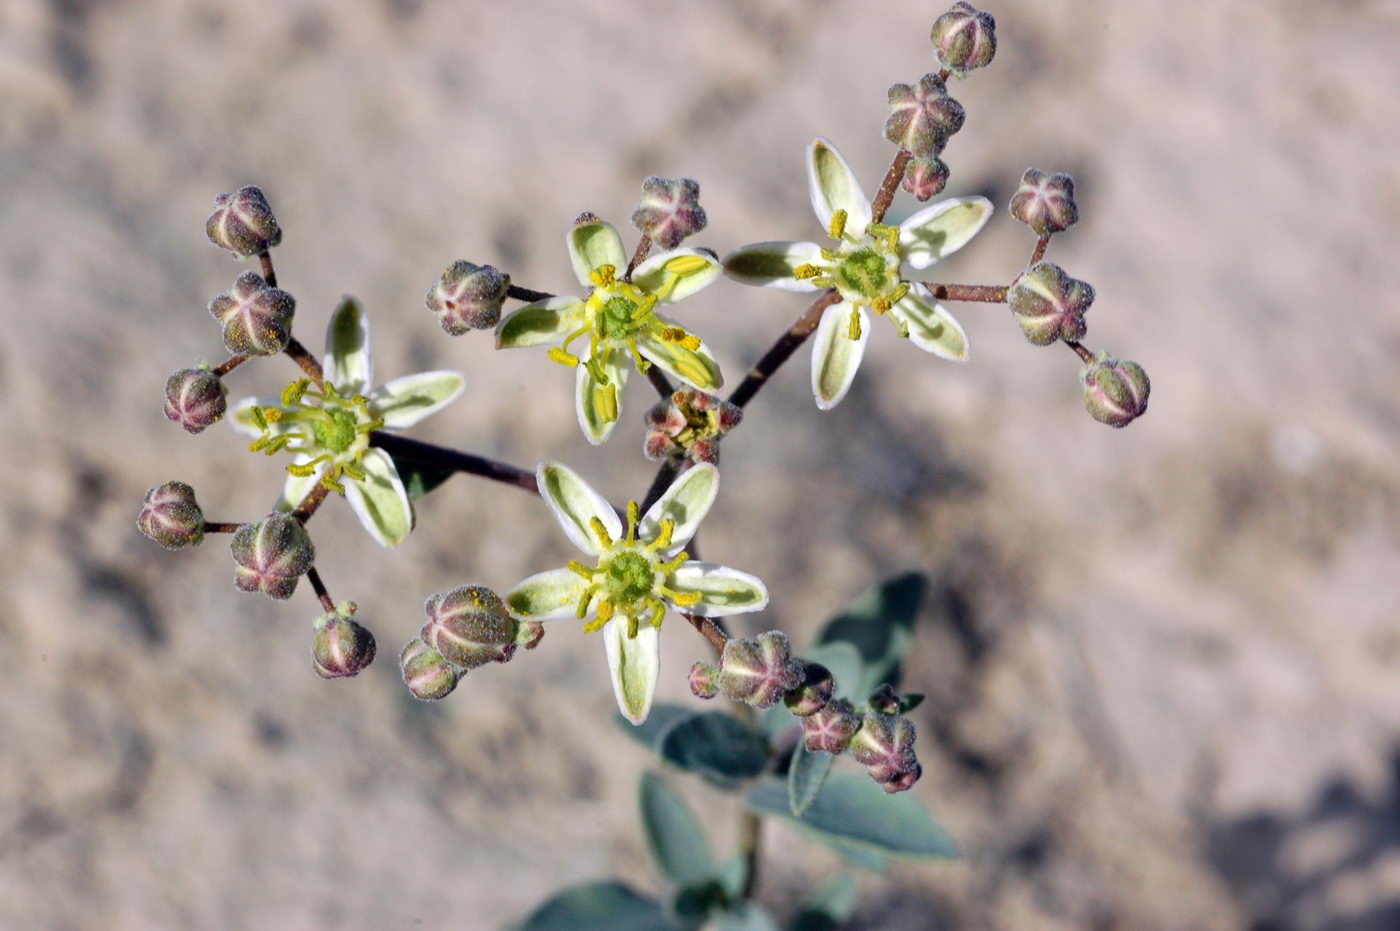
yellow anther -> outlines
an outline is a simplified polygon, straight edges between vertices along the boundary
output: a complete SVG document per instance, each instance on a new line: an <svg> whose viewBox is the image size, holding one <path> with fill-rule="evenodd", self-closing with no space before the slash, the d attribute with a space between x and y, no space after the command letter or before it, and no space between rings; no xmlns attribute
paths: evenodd
<svg viewBox="0 0 1400 931"><path fill-rule="evenodd" d="M615 281L616 267L606 263L590 272L589 278L597 287L602 288L611 287Z"/></svg>
<svg viewBox="0 0 1400 931"><path fill-rule="evenodd" d="M680 327L664 327L659 334L662 342L673 343L679 343L686 336L686 331Z"/></svg>
<svg viewBox="0 0 1400 931"><path fill-rule="evenodd" d="M253 441L248 447L249 452L258 452L265 448L270 442L270 436L263 434Z"/></svg>
<svg viewBox="0 0 1400 931"><path fill-rule="evenodd" d="M902 280L892 293L890 299L892 303L897 303L905 298L911 289L911 283Z"/></svg>
<svg viewBox="0 0 1400 931"><path fill-rule="evenodd" d="M843 237L848 216L848 212L844 209L838 209L833 214L829 225L828 232L829 238L836 239L840 239Z"/></svg>
<svg viewBox="0 0 1400 931"><path fill-rule="evenodd" d="M660 564L656 567L656 571L664 575L668 575L672 573L690 559L689 553L682 551L676 555L673 559L666 563Z"/></svg>
<svg viewBox="0 0 1400 931"><path fill-rule="evenodd" d="M299 403L310 385L310 379L302 378L289 383L284 389L281 395L281 404L285 407L290 407Z"/></svg>
<svg viewBox="0 0 1400 931"><path fill-rule="evenodd" d="M261 409L256 405L252 405L249 409L250 417L259 428L263 430L267 430L267 422Z"/></svg>
<svg viewBox="0 0 1400 931"><path fill-rule="evenodd" d="M659 628L662 624L665 612L665 604L657 601L654 606L652 615L649 622L653 628Z"/></svg>
<svg viewBox="0 0 1400 931"><path fill-rule="evenodd" d="M570 560L567 564L567 568L582 577L588 579L593 577L599 571L595 568L589 567L576 560Z"/></svg>
<svg viewBox="0 0 1400 931"><path fill-rule="evenodd" d="M281 435L270 438L267 443L265 451L267 455L271 456L279 452L290 444L294 437L289 435Z"/></svg>
<svg viewBox="0 0 1400 931"><path fill-rule="evenodd" d="M882 315L888 312L893 304L888 297L881 296L874 299L871 304L872 309L878 314Z"/></svg>
<svg viewBox="0 0 1400 931"><path fill-rule="evenodd" d="M366 406L369 402L369 397L363 394L357 393L350 400L351 403L357 406Z"/></svg>
<svg viewBox="0 0 1400 931"><path fill-rule="evenodd" d="M357 425L355 429L357 434L366 434L384 428L386 421L382 418L376 418L375 420Z"/></svg>
<svg viewBox="0 0 1400 931"><path fill-rule="evenodd" d="M594 516L589 520L589 525L601 545L606 548L613 546L613 541L603 521L598 517Z"/></svg>
<svg viewBox="0 0 1400 931"><path fill-rule="evenodd" d="M699 337L689 333L680 343L685 348L692 351L698 351L701 346L701 341Z"/></svg>
<svg viewBox="0 0 1400 931"><path fill-rule="evenodd" d="M637 526L640 514L639 503L634 500L629 500L626 509L627 523L626 542L630 544L635 543Z"/></svg>
<svg viewBox="0 0 1400 931"><path fill-rule="evenodd" d="M606 625L607 621L600 619L596 619L584 625L584 633L591 633L596 632L601 629Z"/></svg>
<svg viewBox="0 0 1400 931"><path fill-rule="evenodd" d="M610 601L604 600L599 603L597 613L597 620L600 624L606 624L614 616L616 608L614 604Z"/></svg>
<svg viewBox="0 0 1400 931"><path fill-rule="evenodd" d="M814 264L809 263L805 263L796 267L793 272L794 279L805 280L814 278L821 274L822 269Z"/></svg>
<svg viewBox="0 0 1400 931"><path fill-rule="evenodd" d="M356 465L346 463L341 466L341 471L355 481L362 482L366 480L367 476L363 469Z"/></svg>
<svg viewBox="0 0 1400 931"><path fill-rule="evenodd" d="M632 315L633 321L639 321L652 313L659 299L657 295L653 294L648 294L641 299Z"/></svg>
<svg viewBox="0 0 1400 931"><path fill-rule="evenodd" d="M337 492L343 495L345 494L345 488L343 484L337 481L328 474L321 478L321 484L331 491Z"/></svg>
<svg viewBox="0 0 1400 931"><path fill-rule="evenodd" d="M684 255L669 260L665 265L666 270L678 276L684 277L692 275L709 267L711 263L706 259L696 255Z"/></svg>
<svg viewBox="0 0 1400 931"><path fill-rule="evenodd" d="M819 250L819 253L823 259L830 263L837 262L840 258L840 253L834 249L824 247Z"/></svg>
<svg viewBox="0 0 1400 931"><path fill-rule="evenodd" d="M593 586L585 590L580 598L576 610L576 616L579 620L583 620L587 616L591 602L598 590L597 586Z"/></svg>
<svg viewBox="0 0 1400 931"><path fill-rule="evenodd" d="M682 593L664 587L660 590L665 594L677 605L681 607L690 607L700 602L702 598L702 593L697 591Z"/></svg>
<svg viewBox="0 0 1400 931"><path fill-rule="evenodd" d="M908 339L910 335L909 323L905 320L896 318L897 332L900 339Z"/></svg>
<svg viewBox="0 0 1400 931"><path fill-rule="evenodd" d="M660 522L658 535L649 548L653 551L664 550L670 546L675 527L675 521L671 519L664 519Z"/></svg>
<svg viewBox="0 0 1400 931"><path fill-rule="evenodd" d="M286 469L291 475L299 477L309 477L317 471L318 463L305 463L303 464L287 464Z"/></svg>
<svg viewBox="0 0 1400 931"><path fill-rule="evenodd" d="M637 342L635 338L628 338L627 345L633 359L637 371L642 374L647 374L651 367L651 363L641 356L640 352L637 346Z"/></svg>
<svg viewBox="0 0 1400 931"><path fill-rule="evenodd" d="M580 363L579 358L559 347L552 347L547 354L552 361L571 368L577 367Z"/></svg>
<svg viewBox="0 0 1400 931"><path fill-rule="evenodd" d="M854 308L850 314L848 331L847 335L850 340L860 340L862 333L859 310Z"/></svg>
<svg viewBox="0 0 1400 931"><path fill-rule="evenodd" d="M616 421L619 415L618 411L617 390L615 385L608 384L596 387L593 392L594 405L604 422L608 423Z"/></svg>
<svg viewBox="0 0 1400 931"><path fill-rule="evenodd" d="M283 419L284 413L280 408L272 407L266 407L261 409L261 413L267 423L275 423L279 422Z"/></svg>
<svg viewBox="0 0 1400 931"><path fill-rule="evenodd" d="M628 621L628 638L635 638L638 633L639 623L637 617L633 615L629 615L627 619Z"/></svg>

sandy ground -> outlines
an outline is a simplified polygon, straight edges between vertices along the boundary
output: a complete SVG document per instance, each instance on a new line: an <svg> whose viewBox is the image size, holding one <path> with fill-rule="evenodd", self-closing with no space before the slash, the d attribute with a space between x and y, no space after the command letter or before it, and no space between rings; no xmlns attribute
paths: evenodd
<svg viewBox="0 0 1400 931"><path fill-rule="evenodd" d="M221 350L204 306L239 270L201 234L214 193L261 183L287 231L277 270L299 302L297 331L314 349L337 297L353 292L371 309L381 377L438 366L465 370L469 394L413 434L528 465L550 456L572 463L617 501L641 493L652 468L638 453L648 386L635 383L614 441L591 450L573 422L567 376L538 353L496 354L486 334L446 339L420 297L448 261L492 262L540 291L572 287L562 233L585 208L623 225L645 174L698 177L712 223L699 242L722 252L751 240L815 238L800 159L811 137L829 135L874 188L893 151L881 138L885 88L931 69L926 30L941 6L890 2L429 3L424 0L5 0L0 11L0 408L10 441L0 592L0 925L41 928L487 928L521 916L558 885L611 875L659 890L633 814L636 780L648 757L608 722L612 701L597 640L561 627L531 656L472 675L448 702L416 704L400 685L392 655L418 628L422 597L472 580L500 588L568 558L568 546L537 499L459 477L430 499L408 544L382 552L334 500L313 526L332 593L355 600L381 640L382 659L356 681L324 683L308 667L310 592L282 604L232 591L222 541L172 555L137 537L131 525L144 489L174 477L192 482L212 519L255 517L277 490L280 463L253 456L222 426L191 439L160 416L165 374ZM725 448L724 492L705 530L705 554L768 580L773 609L740 630L782 626L800 640L861 589L898 569L923 568L937 581L908 664L908 684L932 695L916 713L926 774L915 791L954 832L966 859L863 878L857 928L1391 928L1400 925L1400 469L1394 249L1400 216L1394 100L1400 9L1395 2L1166 4L1000 3L997 62L954 90L970 116L947 150L953 194L981 193L1004 205L1026 165L1074 173L1083 220L1049 256L1098 288L1087 342L1142 361L1155 383L1150 415L1119 432L1083 414L1070 353L1027 346L1002 308L963 307L974 360L955 368L877 331L851 398L825 415L811 404L805 350L759 398ZM799 297L721 283L683 307L732 380L802 309ZM760 898L779 915L838 866L779 831L769 836ZM941 278L1005 284L1024 263L1032 236L1003 212ZM687 701L683 670L705 652L698 637L667 625L663 698ZM295 371L276 359L231 375L233 396L274 390ZM686 784L721 840L733 835L727 800Z"/></svg>

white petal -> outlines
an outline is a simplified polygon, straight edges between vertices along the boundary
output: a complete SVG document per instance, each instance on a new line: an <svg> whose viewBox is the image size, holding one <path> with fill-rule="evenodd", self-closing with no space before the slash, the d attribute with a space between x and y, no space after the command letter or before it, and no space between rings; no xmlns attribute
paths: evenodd
<svg viewBox="0 0 1400 931"><path fill-rule="evenodd" d="M768 604L768 592L762 581L754 576L714 563L691 561L680 566L667 581L667 586L682 594L696 592L701 593L701 600L693 606L675 608L679 611L699 616L712 617L760 611Z"/></svg>
<svg viewBox="0 0 1400 931"><path fill-rule="evenodd" d="M659 674L659 630L647 623L641 623L636 637L627 637L628 619L619 615L607 622L602 629L612 683L620 711L634 726L643 723L649 714Z"/></svg>
<svg viewBox="0 0 1400 931"><path fill-rule="evenodd" d="M993 209L991 202L981 196L966 198L951 198L931 205L913 214L900 225L899 248L902 260L915 269L925 269L961 248L980 231L992 215Z"/></svg>
<svg viewBox="0 0 1400 931"><path fill-rule="evenodd" d="M577 617L577 604L590 583L568 568L560 568L535 574L519 583L506 594L503 600L512 615L523 620L546 621Z"/></svg>
<svg viewBox="0 0 1400 931"><path fill-rule="evenodd" d="M394 379L375 389L370 395L372 412L384 419L386 429L402 429L412 426L444 407L459 396L464 389L465 379L461 373L453 371L432 371L404 376Z"/></svg>
<svg viewBox="0 0 1400 931"><path fill-rule="evenodd" d="M360 482L343 475L340 479L346 490L345 497L364 527L382 546L395 546L404 541L412 530L414 517L410 502L392 459L382 450L376 448L367 451L360 463L366 474L366 481Z"/></svg>
<svg viewBox="0 0 1400 931"><path fill-rule="evenodd" d="M967 336L960 324L942 305L936 303L924 285L916 284L905 297L891 308L890 315L906 324L910 341L922 349L950 361L965 362L970 357Z"/></svg>
<svg viewBox="0 0 1400 931"><path fill-rule="evenodd" d="M235 431L255 438L261 436L263 431L251 417L251 410L254 406L261 407L279 407L281 403L280 397L244 397L228 410L228 421ZM273 435L286 430L285 421L271 424Z"/></svg>
<svg viewBox="0 0 1400 931"><path fill-rule="evenodd" d="M811 292L819 289L810 279L799 279L794 276L795 269L803 265L826 266L826 260L820 255L821 245L809 242L783 242L776 241L750 244L739 248L725 257L723 261L724 272L730 278L745 284L775 288L796 292Z"/></svg>
<svg viewBox="0 0 1400 931"><path fill-rule="evenodd" d="M347 295L342 300L332 316L327 329L324 377L344 396L367 392L372 380L372 363L369 346L369 325L367 317L358 301Z"/></svg>
<svg viewBox="0 0 1400 931"><path fill-rule="evenodd" d="M643 516L638 531L638 539L646 544L653 541L658 534L661 521L667 519L675 521L669 553L677 552L691 539L713 504L718 492L719 472L713 465L702 463L694 466L679 476Z"/></svg>
<svg viewBox="0 0 1400 931"><path fill-rule="evenodd" d="M520 348L561 342L584 325L584 302L575 296L553 296L518 308L502 319L496 330L496 348Z"/></svg>
<svg viewBox="0 0 1400 931"><path fill-rule="evenodd" d="M721 273L721 267L717 258L706 250L691 248L681 248L662 253L646 259L635 269L632 280L635 285L648 293L656 295L662 304L673 303L691 295L713 282Z"/></svg>
<svg viewBox="0 0 1400 931"><path fill-rule="evenodd" d="M603 265L613 265L619 277L625 272L628 260L619 235L614 227L607 223L600 221L571 228L566 238L568 249L577 278L584 287L589 288L594 286L589 276L591 272Z"/></svg>
<svg viewBox="0 0 1400 931"><path fill-rule="evenodd" d="M601 366L608 379L606 386L596 380L588 366L581 364L576 368L576 411L582 431L592 445L601 445L606 441L619 419L623 394L630 371L630 360L626 351L617 347L602 347Z"/></svg>
<svg viewBox="0 0 1400 931"><path fill-rule="evenodd" d="M825 410L833 408L845 397L860 365L870 333L870 320L864 308L857 309L861 334L854 341L848 337L852 306L843 301L826 309L813 336L812 387L819 408Z"/></svg>
<svg viewBox="0 0 1400 931"><path fill-rule="evenodd" d="M591 555L601 555L602 547L591 525L593 517L601 520L611 539L616 540L622 535L623 529L619 518L608 502L571 469L561 463L545 462L538 467L537 478L539 490L569 539L582 550Z"/></svg>
<svg viewBox="0 0 1400 931"><path fill-rule="evenodd" d="M823 227L828 228L835 211L842 208L848 213L844 231L847 238L862 235L872 218L872 207L852 169L829 141L819 137L808 146L807 155L809 192L814 210Z"/></svg>

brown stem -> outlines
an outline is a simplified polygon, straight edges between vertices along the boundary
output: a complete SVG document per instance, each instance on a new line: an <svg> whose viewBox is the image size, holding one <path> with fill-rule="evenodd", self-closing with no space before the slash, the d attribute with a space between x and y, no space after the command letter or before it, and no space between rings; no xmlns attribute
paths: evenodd
<svg viewBox="0 0 1400 931"><path fill-rule="evenodd" d="M669 400L675 390L660 367L652 363L647 369L646 374L651 383L662 399Z"/></svg>
<svg viewBox="0 0 1400 931"><path fill-rule="evenodd" d="M306 495L294 510L292 515L304 524L311 518L325 500L330 490L328 486L319 481Z"/></svg>
<svg viewBox="0 0 1400 931"><path fill-rule="evenodd" d="M681 615L707 640L717 655L721 655L729 636L711 619L688 614Z"/></svg>
<svg viewBox="0 0 1400 931"><path fill-rule="evenodd" d="M535 494L539 494L537 479L534 472L487 458L380 431L370 433L370 445L382 449L394 457L450 470L477 475L517 487Z"/></svg>
<svg viewBox="0 0 1400 931"><path fill-rule="evenodd" d="M807 310L774 344L761 358L729 397L730 402L742 408L778 369L815 330L825 309L841 300L839 293L833 289L827 289Z"/></svg>
<svg viewBox="0 0 1400 931"><path fill-rule="evenodd" d="M1008 291L1007 286L945 284L924 282L935 299L966 302L1006 303Z"/></svg>
<svg viewBox="0 0 1400 931"><path fill-rule="evenodd" d="M908 150L901 148L895 157L872 204L872 222L880 223L892 202L894 196L899 185L903 178L912 155Z"/></svg>
<svg viewBox="0 0 1400 931"><path fill-rule="evenodd" d="M234 522L215 522L205 521L203 529L204 533L232 533L238 530L241 524Z"/></svg>
<svg viewBox="0 0 1400 931"><path fill-rule="evenodd" d="M650 487L646 493L640 506L641 513L645 514L649 509L673 483L680 473L683 460L678 455L667 456L660 466Z"/></svg>
<svg viewBox="0 0 1400 931"><path fill-rule="evenodd" d="M1074 351L1085 364L1091 364L1095 359L1095 354L1078 341L1068 340L1064 340L1065 344Z"/></svg>
<svg viewBox="0 0 1400 931"><path fill-rule="evenodd" d="M335 604L317 570L314 566L307 573L307 578L325 611L329 613L335 610Z"/></svg>
<svg viewBox="0 0 1400 931"><path fill-rule="evenodd" d="M270 288L277 288L277 280L269 250L263 250L258 257L260 261L262 272L262 277Z"/></svg>
<svg viewBox="0 0 1400 931"><path fill-rule="evenodd" d="M313 380L318 386L324 384L324 372L319 362L295 337L291 337L283 352L295 361L305 374Z"/></svg>
<svg viewBox="0 0 1400 931"><path fill-rule="evenodd" d="M649 236L643 235L639 241L635 251L629 262L626 273L623 277L625 281L630 281L635 268L645 259L650 250L652 245L652 241Z"/></svg>
<svg viewBox="0 0 1400 931"><path fill-rule="evenodd" d="M1048 234L1039 238L1033 251L1029 261L1028 266L1033 266L1043 258L1050 242L1051 236L1052 235Z"/></svg>
<svg viewBox="0 0 1400 931"><path fill-rule="evenodd" d="M951 75L951 70L946 68L940 70L939 75L940 80L946 83L946 82Z"/></svg>
<svg viewBox="0 0 1400 931"><path fill-rule="evenodd" d="M546 292L540 292L516 286L512 284L507 291L507 297L526 302L531 303L555 296Z"/></svg>
<svg viewBox="0 0 1400 931"><path fill-rule="evenodd" d="M217 377L222 378L251 358L251 355L241 354L232 356L213 369L213 374Z"/></svg>

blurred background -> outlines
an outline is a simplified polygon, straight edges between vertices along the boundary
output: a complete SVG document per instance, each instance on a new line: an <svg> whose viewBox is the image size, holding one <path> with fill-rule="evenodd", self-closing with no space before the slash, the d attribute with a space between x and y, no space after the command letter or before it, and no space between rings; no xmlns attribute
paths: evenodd
<svg viewBox="0 0 1400 931"><path fill-rule="evenodd" d="M298 297L297 334L315 352L336 299L351 292L369 307L379 380L430 367L461 368L468 394L412 434L529 466L546 457L568 461L615 501L642 495L654 469L639 453L650 387L635 379L611 443L588 448L572 414L571 377L537 351L497 355L486 332L449 340L421 297L451 260L496 264L529 289L575 289L562 237L583 209L625 226L646 174L699 178L711 225L695 242L723 252L753 240L819 238L803 175L803 147L816 135L831 137L874 191L894 151L882 138L886 86L933 70L927 29L945 4L897 2L436 3L425 0L4 0L0 12L0 404L9 444L0 566L0 893L6 926L54 928L488 928L522 916L560 885L614 876L656 892L635 813L636 779L650 757L616 728L600 642L565 624L509 665L474 671L444 703L417 704L399 682L395 654L420 626L422 598L471 581L502 589L571 555L540 500L462 476L428 498L409 543L383 552L335 500L312 523L324 579L380 637L380 660L354 681L323 682L310 669L312 593L281 603L233 591L223 537L192 551L165 553L133 529L143 491L175 477L193 484L210 520L252 519L274 498L284 462L251 455L224 424L190 438L160 414L167 373L224 353L205 304L242 269L202 235L214 194L261 184L287 234L274 255L282 286ZM1118 432L1084 414L1072 353L1027 345L1003 306L957 305L974 350L965 368L932 359L879 326L850 397L832 413L813 406L805 347L760 395L724 448L724 490L704 530L705 555L766 579L773 607L736 630L787 629L799 645L861 590L902 569L934 579L904 680L931 698L915 712L925 776L914 790L956 837L965 858L863 878L857 928L1391 928L1400 926L1400 472L1399 317L1391 286L1400 209L1394 97L1400 6L1381 0L1134 4L1044 0L994 4L1000 46L993 66L950 88L969 116L946 150L951 194L986 194L1000 211L974 243L936 271L941 281L1009 283L1034 241L1003 209L1027 165L1073 173L1082 218L1048 256L1097 288L1087 344L1143 363L1155 386L1148 416ZM806 306L799 296L720 283L683 305L681 317L715 349L731 383ZM760 898L781 916L839 864L781 829L767 835ZM683 674L706 645L674 618L664 636L663 700L690 701ZM275 358L230 375L231 398L273 392L297 372ZM718 839L733 838L729 800L685 781Z"/></svg>

